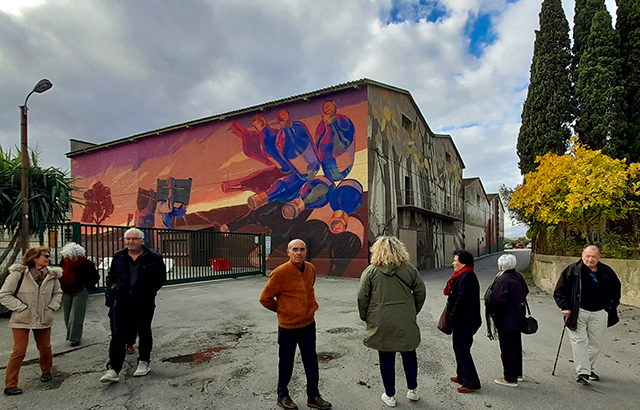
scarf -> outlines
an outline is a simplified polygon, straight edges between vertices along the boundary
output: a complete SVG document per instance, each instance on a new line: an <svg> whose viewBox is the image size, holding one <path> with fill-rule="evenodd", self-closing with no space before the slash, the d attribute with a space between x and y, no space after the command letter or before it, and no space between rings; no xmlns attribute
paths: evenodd
<svg viewBox="0 0 640 410"><path fill-rule="evenodd" d="M40 287L44 280L48 272L47 268L43 267L39 269L32 267L31 269L30 267L30 272L33 278L36 282L38 286L39 287Z"/></svg>
<svg viewBox="0 0 640 410"><path fill-rule="evenodd" d="M78 268L86 259L86 257L82 257L75 261L74 261L69 258L64 258L62 263L63 271L63 275L60 281L63 292L70 294L75 294L83 290L84 286L81 282L81 273Z"/></svg>
<svg viewBox="0 0 640 410"><path fill-rule="evenodd" d="M451 291L452 288L457 279L465 273L474 271L473 270L473 266L464 266L463 268L456 272L454 272L450 279L448 281L445 288L444 289L443 293L448 296Z"/></svg>

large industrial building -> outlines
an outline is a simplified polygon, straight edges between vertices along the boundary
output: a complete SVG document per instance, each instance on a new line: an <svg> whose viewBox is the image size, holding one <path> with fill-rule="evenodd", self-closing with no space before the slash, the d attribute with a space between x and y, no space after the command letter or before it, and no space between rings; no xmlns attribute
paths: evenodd
<svg viewBox="0 0 640 410"><path fill-rule="evenodd" d="M450 263L453 250L468 246L475 255L477 243L465 239L465 199L463 185L463 161L451 137L433 133L408 91L367 79L363 79L291 97L151 131L101 144L72 140L70 153L72 177L78 179L77 185L91 194L85 207L74 206L73 221L109 225L262 233L270 236L271 250L267 265L272 268L286 259L285 248L290 239L299 237L308 242L309 255L320 274L357 277L368 264L369 247L380 234L396 235L406 243L415 265L420 269L439 268ZM473 235L484 238L484 253L501 249L504 221L499 198L491 204L483 190L483 212L496 209L489 226L484 219ZM114 203L109 216L98 219L86 208L108 202ZM481 222L473 215L474 227Z"/></svg>

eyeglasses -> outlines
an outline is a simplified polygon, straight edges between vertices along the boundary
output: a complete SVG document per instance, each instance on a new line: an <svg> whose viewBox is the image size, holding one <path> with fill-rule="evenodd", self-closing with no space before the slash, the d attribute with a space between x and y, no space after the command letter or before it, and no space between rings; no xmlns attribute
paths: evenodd
<svg viewBox="0 0 640 410"><path fill-rule="evenodd" d="M125 241L135 241L142 240L142 238L124 238Z"/></svg>

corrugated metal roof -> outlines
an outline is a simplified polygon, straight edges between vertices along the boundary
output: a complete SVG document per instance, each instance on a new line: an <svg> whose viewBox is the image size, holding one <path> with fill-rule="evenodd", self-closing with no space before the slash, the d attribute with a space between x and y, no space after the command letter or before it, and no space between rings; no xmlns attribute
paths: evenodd
<svg viewBox="0 0 640 410"><path fill-rule="evenodd" d="M144 138L161 134L183 128L187 128L209 122L221 120L225 120L229 117L241 115L246 113L300 100L306 100L310 98L325 94L350 88L358 88L365 85L373 85L408 95L415 104L410 93L406 90L365 78L312 91L248 107L194 120L165 127L130 136L100 144L95 144L93 146L66 153L66 157L72 157L138 140ZM88 144L93 144L89 142L79 141Z"/></svg>

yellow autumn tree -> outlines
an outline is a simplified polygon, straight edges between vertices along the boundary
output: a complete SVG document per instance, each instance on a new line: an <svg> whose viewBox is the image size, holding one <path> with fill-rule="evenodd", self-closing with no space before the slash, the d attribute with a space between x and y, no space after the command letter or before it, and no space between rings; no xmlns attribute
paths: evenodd
<svg viewBox="0 0 640 410"><path fill-rule="evenodd" d="M550 226L562 224L566 229L580 234L591 243L600 243L601 234L607 222L624 218L631 211L640 209L637 199L640 194L640 164L636 163L627 165L625 160L617 160L602 154L600 150L589 150L576 143L568 155L559 155L550 153L536 159L540 164L536 170L525 175L525 183L517 187L511 198L510 208L522 211L531 224L537 222Z"/></svg>

